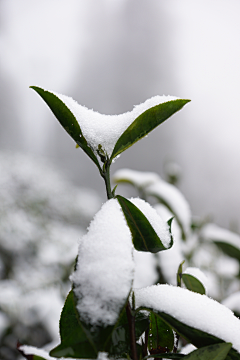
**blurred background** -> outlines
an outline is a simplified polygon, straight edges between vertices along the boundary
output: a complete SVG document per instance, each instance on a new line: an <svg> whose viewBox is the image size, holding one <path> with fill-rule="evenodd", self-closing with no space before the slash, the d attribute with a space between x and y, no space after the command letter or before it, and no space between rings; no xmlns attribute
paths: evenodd
<svg viewBox="0 0 240 360"><path fill-rule="evenodd" d="M240 201L238 156L240 148L239 136L240 96L240 47L238 41L240 29L239 19L240 5L238 0L214 0L210 1L172 0L98 0L49 0L0 0L0 146L3 151L7 149L45 156L59 166L68 177L78 185L87 185L104 195L104 187L95 167L80 149L76 150L72 139L66 135L42 100L28 86L35 85L71 96L81 104L100 112L108 114L121 113L132 109L136 105L157 94L173 95L193 100L190 104L143 140L123 154L113 167L112 171L122 167L128 167L138 170L151 170L163 175L163 165L170 160L176 162L182 169L180 187L189 201L195 215L212 215L216 222L227 227L232 224L239 224Z"/></svg>
<svg viewBox="0 0 240 360"><path fill-rule="evenodd" d="M192 100L186 107L122 155L112 167L112 172L124 167L144 171L154 171L166 179L168 164L176 164L181 170L178 186L190 204L193 215L210 218L219 225L237 231L240 226L240 176L238 160L240 151L239 133L240 129L240 48L239 44L240 28L240 4L238 0L180 0L20 0L0 0L0 151L2 186L2 199L7 192L6 208L0 210L3 220L8 206L12 205L16 214L24 209L26 221L32 224L32 207L34 207L35 223L42 224L43 219L39 220L38 215L47 203L53 215L44 217L44 233L37 237L51 236L53 242L64 233L58 229L63 221L75 231L81 234L105 197L104 185L96 167L80 149L75 149L75 143L64 131L43 101L29 86L34 85L73 97L81 104L105 114L117 114L129 111L136 105L155 95L172 95ZM71 183L75 185L69 198L65 197L60 205L54 203L53 196L70 193ZM28 242L20 247L26 263L31 260L25 250ZM5 283L5 299L12 299L11 291ZM37 199L32 194L38 191L38 182L44 189ZM67 264L62 276L65 280L71 266ZM10 319L4 319L0 323L5 330ZM2 250L8 255L8 247L3 241ZM58 209L67 206L67 216ZM34 230L27 227L29 239ZM38 251L34 242L31 254ZM81 206L86 203L90 204L86 211ZM8 231L12 234L10 217ZM42 343L52 339L50 334ZM63 175L65 183L58 183ZM80 200L71 207L76 197ZM20 311L15 303L15 314ZM22 228L15 227L17 235ZM4 318L0 311L0 320Z"/></svg>

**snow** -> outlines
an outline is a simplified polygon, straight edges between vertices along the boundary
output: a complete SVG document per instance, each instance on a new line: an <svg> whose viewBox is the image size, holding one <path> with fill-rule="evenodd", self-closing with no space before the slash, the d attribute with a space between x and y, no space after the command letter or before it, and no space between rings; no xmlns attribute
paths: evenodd
<svg viewBox="0 0 240 360"><path fill-rule="evenodd" d="M171 209L176 216L183 228L185 235L189 234L190 230L191 220L191 213L190 208L188 203L180 191L176 187L171 184L166 182L159 178L159 181L152 184L148 186L145 190L147 195L156 196L163 200Z"/></svg>
<svg viewBox="0 0 240 360"><path fill-rule="evenodd" d="M165 281L170 284L176 285L176 275L178 270L179 264L183 261L185 257L182 253L181 246L182 246L181 239L181 232L178 224L174 218L173 220L171 228L174 241L173 246L167 251L162 251L156 254L157 258L158 258L160 267ZM159 215L166 221L170 219L172 216L171 212L162 204L156 204L154 207Z"/></svg>
<svg viewBox="0 0 240 360"><path fill-rule="evenodd" d="M104 115L80 105L70 97L53 92L51 92L63 102L73 114L79 124L83 135L95 153L97 154L98 145L101 144L103 149L110 158L116 143L125 130L132 124L135 119L148 109L165 102L178 99L176 97L168 96L155 96L147 100L143 103L134 107L132 111L117 115Z"/></svg>
<svg viewBox="0 0 240 360"><path fill-rule="evenodd" d="M171 238L168 225L167 222L163 221L162 219L155 209L148 203L142 199L138 198L131 198L130 200L134 205L138 207L147 218L150 223L158 236L161 240L161 241L165 248L167 248L170 246Z"/></svg>
<svg viewBox="0 0 240 360"><path fill-rule="evenodd" d="M152 172L145 172L128 169L127 168L125 169L121 169L115 172L113 176L113 181L117 183L120 182L128 182L133 184L134 185L139 188L143 188L159 180L159 176L156 173Z"/></svg>
<svg viewBox="0 0 240 360"><path fill-rule="evenodd" d="M135 270L133 287L136 288L140 288L151 285L155 284L158 279L158 274L156 270L157 263L156 254L154 254L147 252L142 252L135 250L134 249L134 254Z"/></svg>
<svg viewBox="0 0 240 360"><path fill-rule="evenodd" d="M206 276L199 268L193 267L188 267L184 270L183 274L191 275L192 276L196 278L201 282L205 289L206 295L208 292L208 280Z"/></svg>
<svg viewBox="0 0 240 360"><path fill-rule="evenodd" d="M240 314L240 291L239 291L232 294L228 297L222 301L222 304L227 307L233 311L234 311Z"/></svg>
<svg viewBox="0 0 240 360"><path fill-rule="evenodd" d="M200 234L203 239L213 241L223 242L228 243L240 250L240 237L239 235L228 230L220 227L212 223L205 225Z"/></svg>
<svg viewBox="0 0 240 360"><path fill-rule="evenodd" d="M26 355L35 355L41 357L42 357L47 360L62 360L67 359L62 357L60 358L51 357L48 353L48 352L43 349L38 348L31 346L26 345L22 345L18 348ZM97 360L108 360L108 354L104 352L99 352L98 355ZM71 358L71 360L76 360L78 359Z"/></svg>
<svg viewBox="0 0 240 360"><path fill-rule="evenodd" d="M231 310L216 301L209 298L205 295L201 295L185 289L168 285L154 285L146 288L134 290L135 294L136 307L145 307L153 309L156 311L163 312L175 318L181 322L189 326L200 330L215 336L226 342L231 342L234 349L240 352L240 339L239 335L240 331L240 320L234 316Z"/></svg>
<svg viewBox="0 0 240 360"><path fill-rule="evenodd" d="M78 300L77 306L81 319L94 326L99 324L106 325L114 324L117 319L119 312L124 305L130 292L133 280L134 270L134 263L132 254L133 248L131 234L126 222L125 218L116 199L111 199L104 204L91 223L87 234L82 237L79 248L77 268L71 277L74 287L75 294Z"/></svg>
<svg viewBox="0 0 240 360"><path fill-rule="evenodd" d="M190 344L185 345L181 350L180 353L186 355L197 349L194 345Z"/></svg>

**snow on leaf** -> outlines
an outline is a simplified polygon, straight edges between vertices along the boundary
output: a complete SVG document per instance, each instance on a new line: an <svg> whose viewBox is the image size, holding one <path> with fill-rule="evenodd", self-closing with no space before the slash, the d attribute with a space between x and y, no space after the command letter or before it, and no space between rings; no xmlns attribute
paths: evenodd
<svg viewBox="0 0 240 360"><path fill-rule="evenodd" d="M237 234L228 230L211 223L208 223L210 224L205 225L201 231L200 236L205 240L214 242L217 246L223 250L223 252L232 257L235 258L239 261L240 261L240 236Z"/></svg>
<svg viewBox="0 0 240 360"><path fill-rule="evenodd" d="M124 305L131 289L133 278L134 264L132 254L133 248L130 230L127 226L124 216L116 199L111 199L104 204L101 209L95 216L89 227L88 232L82 239L80 243L76 271L70 276L73 283L75 295L77 299L77 307L80 317L84 322L94 326L97 325L113 325L117 320L120 310Z"/></svg>
<svg viewBox="0 0 240 360"><path fill-rule="evenodd" d="M154 208L147 202L142 199L138 198L131 198L130 200L134 205L138 207L140 211L144 214L160 239L162 243L166 249L170 247L171 241L171 237L168 224L164 221L163 220Z"/></svg>
<svg viewBox="0 0 240 360"><path fill-rule="evenodd" d="M117 115L104 115L80 105L70 97L53 92L51 92L63 102L72 113L78 122L84 137L95 153L97 154L99 143L108 156L110 158L116 143L125 130L129 127L137 117L150 108L169 101L178 99L176 97L168 96L155 96L141 104L134 107L132 111Z"/></svg>
<svg viewBox="0 0 240 360"><path fill-rule="evenodd" d="M188 326L214 336L226 342L230 342L233 344L233 348L240 353L240 320L234 316L231 310L230 310L216 301L209 298L205 295L201 295L185 289L168 285L156 285L145 288L134 290L135 296L136 307L142 307L152 309L156 312L167 314L184 324Z"/></svg>
<svg viewBox="0 0 240 360"><path fill-rule="evenodd" d="M240 291L238 291L225 298L222 302L222 304L230 309L235 312L239 314L240 314Z"/></svg>
<svg viewBox="0 0 240 360"><path fill-rule="evenodd" d="M155 197L166 206L168 207L175 217L181 228L183 237L185 240L190 231L191 219L191 213L190 208L188 203L180 191L173 185L166 182L161 179L158 181L148 186L145 190L146 194Z"/></svg>
<svg viewBox="0 0 240 360"><path fill-rule="evenodd" d="M152 172L145 172L128 169L121 169L117 171L116 171L114 175L113 176L113 181L117 183L122 182L130 183L131 184L139 188L143 188L159 180L160 179L158 175L156 173Z"/></svg>

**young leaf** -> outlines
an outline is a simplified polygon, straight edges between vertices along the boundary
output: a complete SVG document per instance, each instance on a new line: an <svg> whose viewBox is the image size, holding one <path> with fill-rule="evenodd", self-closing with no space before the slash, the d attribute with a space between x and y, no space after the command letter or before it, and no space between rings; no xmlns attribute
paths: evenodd
<svg viewBox="0 0 240 360"><path fill-rule="evenodd" d="M184 105L191 100L186 100L178 99L176 100L168 101L153 107L147 110L135 119L132 124L128 127L120 137L117 142L114 148L111 156L111 160L131 146L136 142L145 136L151 131L166 120L172 115L176 112L180 110Z"/></svg>
<svg viewBox="0 0 240 360"><path fill-rule="evenodd" d="M212 345L195 350L189 354L185 357L185 360L222 360L226 359L229 352L233 344L229 343L220 343L218 344Z"/></svg>
<svg viewBox="0 0 240 360"><path fill-rule="evenodd" d="M205 288L203 285L197 278L192 275L183 273L182 275L182 279L187 289L200 294L205 294Z"/></svg>
<svg viewBox="0 0 240 360"><path fill-rule="evenodd" d="M219 241L215 240L212 241L227 255L238 260L240 263L240 252L239 248L238 248L233 245L226 242Z"/></svg>
<svg viewBox="0 0 240 360"><path fill-rule="evenodd" d="M172 245L172 238L170 242L169 241L168 247L164 245L162 239L160 239L156 232L145 215L144 215L142 211L130 201L123 197L119 195L116 197L122 209L126 219L128 225L131 231L132 235L132 239L135 249L139 251L146 251L154 253L170 248ZM159 222L162 220L159 216Z"/></svg>
<svg viewBox="0 0 240 360"><path fill-rule="evenodd" d="M50 92L35 86L30 87L37 92L47 104L50 108L60 123L63 127L74 140L94 162L100 170L100 166L97 158L91 148L88 144L82 133L81 129L74 115L64 103L63 101L59 99L56 95Z"/></svg>
<svg viewBox="0 0 240 360"><path fill-rule="evenodd" d="M181 264L180 262L179 268L178 266L177 279L177 286L181 287L182 276L183 270L182 272L182 267L185 261L184 259Z"/></svg>

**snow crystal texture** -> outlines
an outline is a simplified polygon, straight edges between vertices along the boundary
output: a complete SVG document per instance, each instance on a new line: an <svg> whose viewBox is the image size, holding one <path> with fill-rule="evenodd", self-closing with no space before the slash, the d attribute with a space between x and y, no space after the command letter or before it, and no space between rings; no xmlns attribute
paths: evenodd
<svg viewBox="0 0 240 360"><path fill-rule="evenodd" d="M169 227L167 223L163 221L159 214L157 212L150 204L143 200L139 198L131 198L130 200L133 204L139 208L141 212L145 215L149 222L152 226L158 236L161 240L165 248L168 248L170 245L171 238L170 236Z"/></svg>
<svg viewBox="0 0 240 360"><path fill-rule="evenodd" d="M163 312L172 316L181 322L189 326L213 335L227 342L231 342L233 344L233 348L240 353L240 320L226 307L216 301L209 298L205 295L201 295L185 289L168 285L155 285L146 288L134 290L135 294L136 307L145 307L153 309L157 311Z"/></svg>
<svg viewBox="0 0 240 360"><path fill-rule="evenodd" d="M80 317L83 321L92 325L111 325L115 323L121 310L124 305L132 286L134 271L134 263L132 254L133 248L131 234L119 204L116 199L111 199L104 204L91 223L87 234L83 236L79 248L77 268L71 277L74 287L74 291L78 300L77 307Z"/></svg>
<svg viewBox="0 0 240 360"><path fill-rule="evenodd" d="M83 135L95 153L98 148L98 145L101 144L106 153L110 157L118 140L123 133L133 122L140 115L147 110L162 103L177 99L176 97L168 96L155 96L147 100L143 103L134 107L132 111L117 115L107 115L101 114L78 104L77 102L70 97L53 92L52 93L56 96L65 104L75 117L80 126Z"/></svg>

